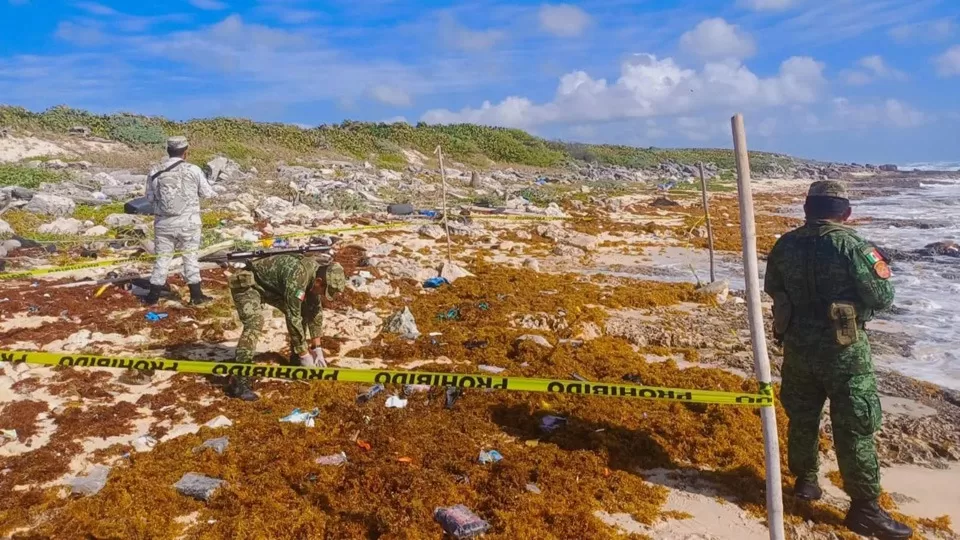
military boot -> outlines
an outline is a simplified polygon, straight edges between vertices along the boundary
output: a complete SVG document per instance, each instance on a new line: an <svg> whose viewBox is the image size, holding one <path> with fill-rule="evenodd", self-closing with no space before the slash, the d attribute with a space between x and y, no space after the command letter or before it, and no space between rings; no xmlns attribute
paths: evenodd
<svg viewBox="0 0 960 540"><path fill-rule="evenodd" d="M201 287L201 283L194 284L189 284L188 287L190 291L190 305L200 305L209 301L213 300L213 298L206 296L202 293Z"/></svg>
<svg viewBox="0 0 960 540"><path fill-rule="evenodd" d="M845 519L844 525L853 532L868 537L874 537L884 540L892 540L909 539L913 533L912 529L906 525L897 521L878 505L877 500L853 500Z"/></svg>
<svg viewBox="0 0 960 540"><path fill-rule="evenodd" d="M226 389L226 392L229 397L241 399L241 400L250 402L257 401L259 397L250 387L250 379L247 377L232 377Z"/></svg>
<svg viewBox="0 0 960 540"><path fill-rule="evenodd" d="M143 303L149 306L152 306L158 304L163 288L162 286L158 285L151 284L148 295L143 298Z"/></svg>
<svg viewBox="0 0 960 540"><path fill-rule="evenodd" d="M801 479L797 479L794 485L794 496L800 500L815 501L822 499L823 492L817 481L810 481Z"/></svg>

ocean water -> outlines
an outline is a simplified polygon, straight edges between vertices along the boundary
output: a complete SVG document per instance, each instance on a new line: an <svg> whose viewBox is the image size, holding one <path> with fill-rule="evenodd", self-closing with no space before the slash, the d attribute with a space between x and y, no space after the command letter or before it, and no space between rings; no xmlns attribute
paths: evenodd
<svg viewBox="0 0 960 540"><path fill-rule="evenodd" d="M909 357L880 356L877 361L910 376L960 390L960 258L938 257L934 259L912 262L897 262L892 265L894 275L892 279L897 293L893 311L879 315L879 319L890 323L889 328L908 334L913 342ZM930 243L942 240L960 241L960 173L943 185L940 178L936 184L921 184L921 188L904 190L897 196L856 201L854 209L857 216L892 219L918 219L934 222L939 226L929 229L872 224L857 227L863 236L881 246L903 250L919 249Z"/></svg>

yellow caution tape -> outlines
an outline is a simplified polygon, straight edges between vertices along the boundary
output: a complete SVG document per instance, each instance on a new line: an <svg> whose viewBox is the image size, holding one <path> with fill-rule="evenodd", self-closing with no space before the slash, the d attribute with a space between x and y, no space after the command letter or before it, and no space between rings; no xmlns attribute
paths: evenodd
<svg viewBox="0 0 960 540"><path fill-rule="evenodd" d="M325 381L376 384L411 384L469 389L489 389L513 391L584 395L645 399L684 403L698 403L758 407L773 406L773 396L768 386L760 394L654 387L628 384L497 376L482 374L439 373L429 372L324 368L292 367L270 365L209 362L187 360L145 359L87 355L72 353L35 352L0 350L0 362L19 363L80 368L106 368L162 371L224 376L236 376L305 381Z"/></svg>
<svg viewBox="0 0 960 540"><path fill-rule="evenodd" d="M472 214L464 217L468 217L471 219L476 219L498 221L558 221L581 220L589 220L593 218L562 217L544 216L526 216L481 214L477 215Z"/></svg>

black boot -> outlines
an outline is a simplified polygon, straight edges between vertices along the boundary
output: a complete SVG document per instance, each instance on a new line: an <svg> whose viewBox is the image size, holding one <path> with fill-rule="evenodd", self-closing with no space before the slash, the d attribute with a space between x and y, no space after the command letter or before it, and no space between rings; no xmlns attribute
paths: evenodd
<svg viewBox="0 0 960 540"><path fill-rule="evenodd" d="M248 377L232 377L226 389L226 392L229 397L235 398L250 402L257 401L259 397L250 387L250 381Z"/></svg>
<svg viewBox="0 0 960 540"><path fill-rule="evenodd" d="M190 291L191 298L189 303L192 305L200 305L208 301L214 300L210 297L206 296L202 293L200 282L195 284L189 284L188 287Z"/></svg>
<svg viewBox="0 0 960 540"><path fill-rule="evenodd" d="M800 500L815 501L822 499L823 491L817 482L813 482L801 479L798 479L794 485L794 496Z"/></svg>
<svg viewBox="0 0 960 540"><path fill-rule="evenodd" d="M866 501L856 500L851 503L850 509L847 515L844 524L847 528L856 533L868 537L874 537L884 540L892 540L909 539L913 533L912 529L906 525L897 521L879 506L876 500Z"/></svg>
<svg viewBox="0 0 960 540"><path fill-rule="evenodd" d="M147 305L152 306L158 304L160 297L162 292L163 286L151 284L148 295L143 298L143 303Z"/></svg>

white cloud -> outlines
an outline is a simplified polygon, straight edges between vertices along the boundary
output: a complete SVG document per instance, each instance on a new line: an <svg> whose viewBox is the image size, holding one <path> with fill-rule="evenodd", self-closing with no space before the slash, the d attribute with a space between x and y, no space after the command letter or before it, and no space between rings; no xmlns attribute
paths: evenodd
<svg viewBox="0 0 960 540"><path fill-rule="evenodd" d="M93 2L81 2L76 4L76 7L91 14L104 16L115 15L119 14L119 12L108 6Z"/></svg>
<svg viewBox="0 0 960 540"><path fill-rule="evenodd" d="M680 46L683 51L704 58L729 58L742 59L753 55L756 49L753 39L747 34L741 32L739 28L728 23L723 18L713 18L702 21L693 29L683 34L680 39Z"/></svg>
<svg viewBox="0 0 960 540"><path fill-rule="evenodd" d="M371 97L377 101L384 104L400 107L407 107L411 105L412 101L410 95L403 90L395 86L377 85L370 90Z"/></svg>
<svg viewBox="0 0 960 540"><path fill-rule="evenodd" d="M761 79L736 60L706 64L700 72L680 67L672 58L659 59L651 54L638 54L622 62L620 78L611 85L604 79L594 79L582 71L572 72L561 77L553 101L538 105L526 97L512 96L495 105L487 101L478 108L466 108L458 112L442 109L429 110L423 116L423 120L432 123L472 123L529 128L545 124L619 120L623 119L683 115L706 109L725 109L748 107L771 107L793 103L810 103L816 100L826 82L823 76L824 65L808 57L794 57L782 62L778 75Z"/></svg>
<svg viewBox="0 0 960 540"><path fill-rule="evenodd" d="M590 15L577 6L566 4L545 4L540 7L538 14L541 29L556 36L563 37L575 37L581 35L592 22Z"/></svg>
<svg viewBox="0 0 960 540"><path fill-rule="evenodd" d="M793 6L797 2L794 0L738 0L738 6L757 11L780 11L785 10Z"/></svg>
<svg viewBox="0 0 960 540"><path fill-rule="evenodd" d="M852 104L847 98L834 98L833 103L833 113L838 121L838 125L847 128L865 128L880 125L892 126L902 128L910 128L917 127L926 123L928 119L925 114L896 99L888 99L881 104Z"/></svg>
<svg viewBox="0 0 960 540"><path fill-rule="evenodd" d="M889 66L881 56L877 55L874 55L861 58L857 63L859 70L845 70L841 72L841 76L848 85L865 85L880 79L903 81L907 80L907 75L903 72Z"/></svg>
<svg viewBox="0 0 960 540"><path fill-rule="evenodd" d="M195 7L202 10L216 11L225 9L228 7L227 4L218 0L189 0L190 4Z"/></svg>
<svg viewBox="0 0 960 540"><path fill-rule="evenodd" d="M934 59L935 64L939 75L946 77L960 76L960 44L952 47Z"/></svg>
<svg viewBox="0 0 960 540"><path fill-rule="evenodd" d="M898 25L889 30L889 35L896 41L902 43L925 42L931 42L944 41L952 36L956 28L955 19L947 17L939 19L924 21L916 23Z"/></svg>
<svg viewBox="0 0 960 540"><path fill-rule="evenodd" d="M485 51L491 49L506 38L505 32L496 29L480 30L473 30L461 25L450 13L441 15L439 24L440 35L443 41L454 48L470 52Z"/></svg>
<svg viewBox="0 0 960 540"><path fill-rule="evenodd" d="M97 25L87 24L83 24L67 21L58 24L55 36L59 39L76 45L85 46L94 46L107 42L107 37Z"/></svg>

